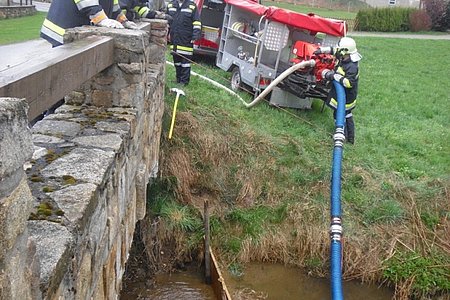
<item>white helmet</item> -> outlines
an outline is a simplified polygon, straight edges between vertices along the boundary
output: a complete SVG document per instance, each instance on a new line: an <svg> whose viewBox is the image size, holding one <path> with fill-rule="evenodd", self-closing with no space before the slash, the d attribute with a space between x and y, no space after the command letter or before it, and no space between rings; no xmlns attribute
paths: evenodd
<svg viewBox="0 0 450 300"><path fill-rule="evenodd" d="M362 57L358 52L356 47L356 43L352 38L348 37L342 37L339 42L337 46L337 50L340 54L344 55L346 54L350 54L351 60L355 62L360 60Z"/></svg>

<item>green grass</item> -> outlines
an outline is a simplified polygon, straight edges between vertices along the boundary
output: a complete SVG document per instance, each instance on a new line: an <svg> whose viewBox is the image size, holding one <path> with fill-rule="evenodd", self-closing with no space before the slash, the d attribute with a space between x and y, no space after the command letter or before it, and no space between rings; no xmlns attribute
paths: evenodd
<svg viewBox="0 0 450 300"><path fill-rule="evenodd" d="M417 207L419 217L427 228L434 230L450 216L447 201L450 178L450 145L448 73L450 66L450 52L444 51L449 41L400 39L368 37L354 37L364 58L360 63L360 87L357 107L354 111L356 126L356 144L344 146L342 193L344 225L348 239L369 237L382 226L388 233L412 224L411 197ZM179 110L191 114L201 125L201 134L210 134L220 139L226 139L232 155L240 156L240 160L220 169L227 179L216 177L218 167L204 158L201 169L205 172L205 187L219 194L228 210L226 217L215 223L215 243L221 253L236 258L248 236L256 242L277 224L267 217L276 214L277 208L288 202L287 213L296 203L315 208L301 214L301 218L318 227L324 227L329 221L326 212L329 206L329 195L318 187L329 184L331 168L333 120L330 108L321 113L322 101L314 101L312 110L304 111L273 108L263 102L251 109L246 109L239 100L225 92L208 84L196 77L192 77L190 85L184 88L186 96ZM384 278L394 282L405 279L397 274L421 274L414 286L415 293L434 295L448 288L440 276L448 264L434 265L433 263L443 252L429 242L430 249L425 250L418 248L414 251L429 251L437 255L422 258L421 263L434 266L429 272L420 272L421 264L412 264L407 272L397 267L395 262L385 264ZM263 181L251 207L243 208L236 201L244 178ZM229 74L215 68L193 65L194 70L228 86ZM170 143L170 147L199 148L197 142L183 135L183 144ZM168 82L174 79L173 67L167 67ZM252 99L247 93L241 93L248 103ZM168 94L168 100L171 104L174 98ZM419 246L410 243L412 249Z"/></svg>
<svg viewBox="0 0 450 300"><path fill-rule="evenodd" d="M274 6L282 8L291 10L297 12L306 14L309 13L313 13L320 16L325 17L340 19L354 19L356 16L356 12L327 8L315 7L304 5L297 5L289 3L284 2L264 1L263 0L263 4L267 6Z"/></svg>
<svg viewBox="0 0 450 300"><path fill-rule="evenodd" d="M18 18L0 20L0 44L7 44L25 41L33 39L38 39L39 37L41 27L47 13L37 12L35 15Z"/></svg>

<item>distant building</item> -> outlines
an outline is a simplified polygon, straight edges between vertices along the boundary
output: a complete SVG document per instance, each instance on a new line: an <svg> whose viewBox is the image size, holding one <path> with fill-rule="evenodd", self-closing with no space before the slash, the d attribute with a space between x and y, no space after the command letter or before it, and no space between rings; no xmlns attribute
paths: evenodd
<svg viewBox="0 0 450 300"><path fill-rule="evenodd" d="M368 4L369 6L374 7L404 7L419 8L420 4L420 0L365 0L364 2Z"/></svg>

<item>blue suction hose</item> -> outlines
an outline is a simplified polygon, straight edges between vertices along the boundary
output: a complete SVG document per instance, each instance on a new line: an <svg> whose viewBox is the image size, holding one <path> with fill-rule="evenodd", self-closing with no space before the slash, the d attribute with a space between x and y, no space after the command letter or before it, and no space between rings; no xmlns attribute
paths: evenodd
<svg viewBox="0 0 450 300"><path fill-rule="evenodd" d="M336 113L335 133L333 137L334 141L331 188L331 204L330 214L331 220L330 231L331 245L330 250L331 272L331 292L332 300L343 300L342 279L342 245L341 241L343 232L342 228L341 213L341 167L342 163L343 147L345 139L344 131L345 117L345 111L346 97L344 87L338 82L334 80L332 81L337 93L337 101L338 103Z"/></svg>

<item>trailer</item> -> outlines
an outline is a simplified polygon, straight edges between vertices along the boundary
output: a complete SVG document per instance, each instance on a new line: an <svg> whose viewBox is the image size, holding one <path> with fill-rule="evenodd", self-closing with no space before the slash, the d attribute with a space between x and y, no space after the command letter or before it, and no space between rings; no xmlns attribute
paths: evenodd
<svg viewBox="0 0 450 300"><path fill-rule="evenodd" d="M271 91L270 98L270 104L278 106L305 109L311 108L312 98L325 99L330 88L321 76L321 70L334 68L334 58L328 54L314 55L313 52L320 46L335 46L346 33L346 25L344 21L325 18L312 14L303 14L275 7L269 7L247 0L224 0L226 4L224 10L224 15L216 64L220 68L231 73L231 86L233 90L245 89L257 95L281 74L293 65L309 59L315 60L315 66L308 68L297 70L286 78Z"/></svg>

